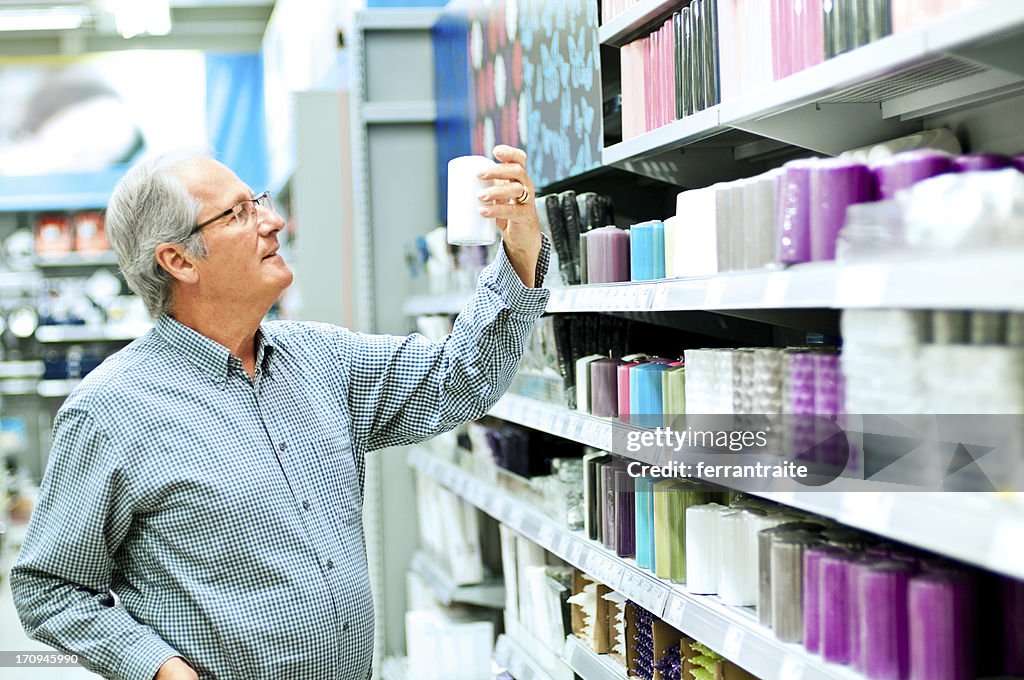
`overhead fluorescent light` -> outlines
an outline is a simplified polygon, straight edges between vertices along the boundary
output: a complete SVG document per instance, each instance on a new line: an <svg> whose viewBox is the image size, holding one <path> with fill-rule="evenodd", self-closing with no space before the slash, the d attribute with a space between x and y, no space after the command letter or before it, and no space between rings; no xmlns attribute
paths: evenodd
<svg viewBox="0 0 1024 680"><path fill-rule="evenodd" d="M142 34L157 35L167 35L171 29L171 20L169 0L105 0L102 5L113 14L115 26L119 34L126 39Z"/></svg>
<svg viewBox="0 0 1024 680"><path fill-rule="evenodd" d="M51 7L35 9L12 9L0 10L0 31L34 31L57 30L71 30L80 28L89 15L87 9L80 7Z"/></svg>

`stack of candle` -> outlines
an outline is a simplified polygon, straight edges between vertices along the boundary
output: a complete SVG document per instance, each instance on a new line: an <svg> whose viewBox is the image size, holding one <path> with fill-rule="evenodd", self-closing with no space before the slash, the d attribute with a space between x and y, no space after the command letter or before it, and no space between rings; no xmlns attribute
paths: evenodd
<svg viewBox="0 0 1024 680"><path fill-rule="evenodd" d="M693 0L663 22L649 35L624 45L620 49L622 92L622 139L628 139L715 105L719 102L718 31L718 0Z"/></svg>
<svg viewBox="0 0 1024 680"><path fill-rule="evenodd" d="M595 228L587 234L587 283L607 283L629 281L631 276L630 232L611 226Z"/></svg>
<svg viewBox="0 0 1024 680"><path fill-rule="evenodd" d="M561 276L562 283L567 285L580 284L588 268L582 262L583 258L589 256L585 238L592 230L614 224L612 202L610 197L589 192L578 194L574 191L570 190L557 194L553 194L537 197L536 206L542 229L550 239L553 247L552 260Z"/></svg>
<svg viewBox="0 0 1024 680"><path fill-rule="evenodd" d="M654 644L652 628L652 624L655 619L653 614L635 603L629 602L626 607L631 608L636 622L636 631L634 639L635 652L633 667L629 669L632 673L645 680L652 680L654 673Z"/></svg>
<svg viewBox="0 0 1024 680"><path fill-rule="evenodd" d="M665 277L665 250L664 223L656 220L632 225L629 231L630 237L629 251L631 280L636 281L660 279Z"/></svg>
<svg viewBox="0 0 1024 680"><path fill-rule="evenodd" d="M1024 316L1014 313L888 310L845 310L842 317L844 348L841 360L842 378L846 385L845 412L852 413L1022 413L1024 408Z"/></svg>

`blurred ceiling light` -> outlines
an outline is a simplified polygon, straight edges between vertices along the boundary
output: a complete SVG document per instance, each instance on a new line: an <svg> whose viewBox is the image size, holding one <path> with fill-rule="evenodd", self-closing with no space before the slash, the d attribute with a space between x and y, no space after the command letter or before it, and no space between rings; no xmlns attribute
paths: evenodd
<svg viewBox="0 0 1024 680"><path fill-rule="evenodd" d="M113 14L116 28L119 34L126 39L142 34L157 35L167 35L171 29L170 0L106 0L102 3L106 10Z"/></svg>
<svg viewBox="0 0 1024 680"><path fill-rule="evenodd" d="M90 14L86 8L71 6L54 6L42 8L17 7L9 9L0 9L0 31L33 31L56 30L73 30L81 27Z"/></svg>

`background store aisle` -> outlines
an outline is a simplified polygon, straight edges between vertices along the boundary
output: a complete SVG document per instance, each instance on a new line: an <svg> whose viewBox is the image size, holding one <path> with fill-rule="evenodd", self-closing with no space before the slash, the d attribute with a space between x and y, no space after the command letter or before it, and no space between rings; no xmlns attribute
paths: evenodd
<svg viewBox="0 0 1024 680"><path fill-rule="evenodd" d="M16 651L50 653L55 652L52 648L28 638L22 627L13 602L9 582L9 573L24 535L24 527L13 527L8 535L4 550L0 554L0 651ZM1 668L0 675L6 680L79 680L98 677L81 667L63 667L61 668Z"/></svg>

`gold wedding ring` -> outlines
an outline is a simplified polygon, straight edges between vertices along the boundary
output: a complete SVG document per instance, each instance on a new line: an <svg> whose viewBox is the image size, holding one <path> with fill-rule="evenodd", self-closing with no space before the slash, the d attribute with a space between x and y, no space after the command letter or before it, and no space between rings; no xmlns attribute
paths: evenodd
<svg viewBox="0 0 1024 680"><path fill-rule="evenodd" d="M528 188L524 184L522 194L514 200L521 205L525 205L529 201L530 197L530 192Z"/></svg>

